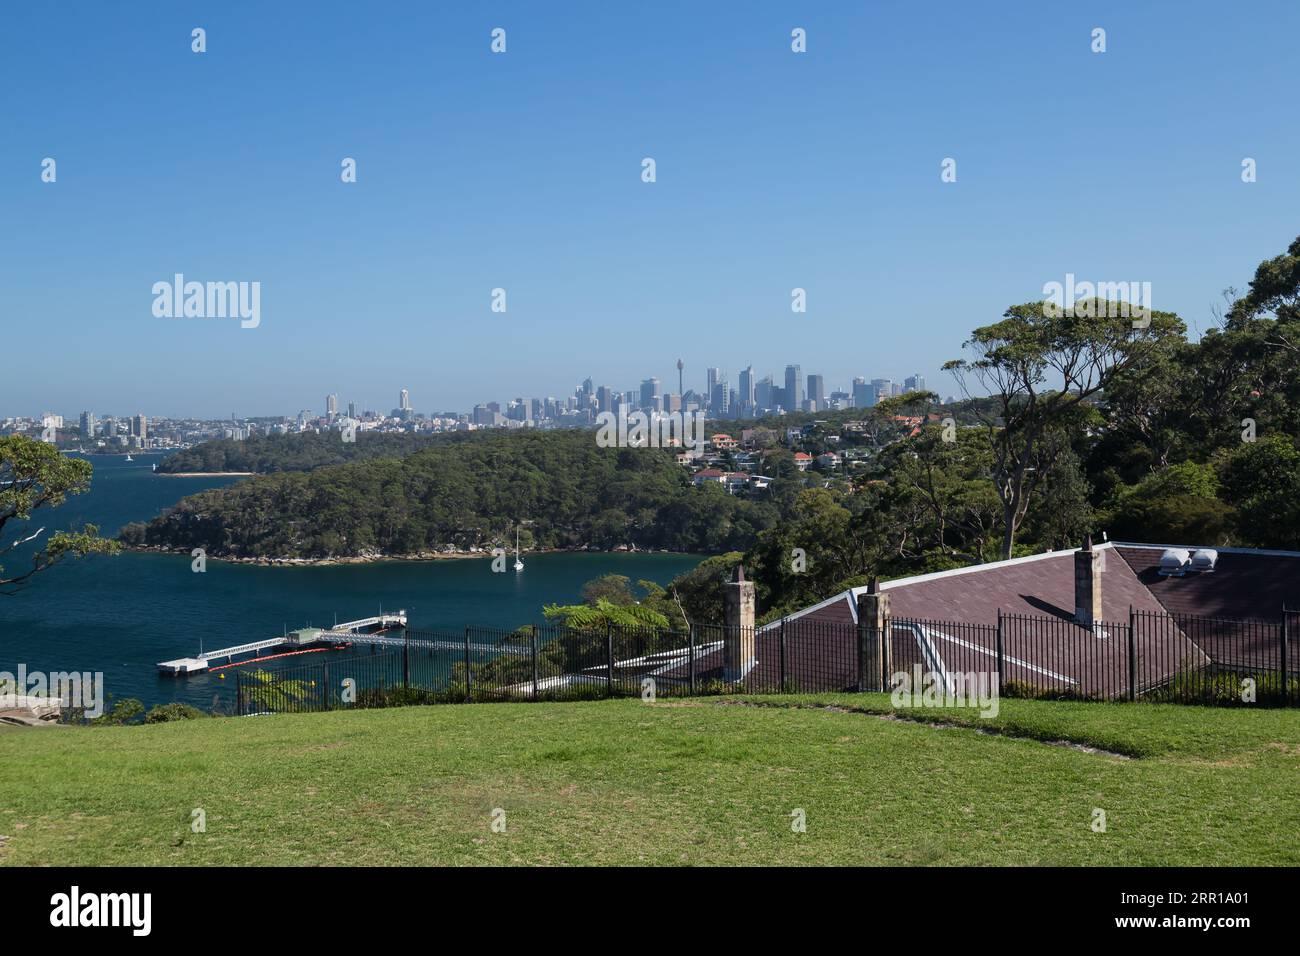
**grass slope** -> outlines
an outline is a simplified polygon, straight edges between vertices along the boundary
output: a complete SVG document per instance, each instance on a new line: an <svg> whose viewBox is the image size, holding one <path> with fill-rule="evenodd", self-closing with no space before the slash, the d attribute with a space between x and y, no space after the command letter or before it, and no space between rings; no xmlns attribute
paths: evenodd
<svg viewBox="0 0 1300 956"><path fill-rule="evenodd" d="M846 695L722 702L714 699L647 704L634 700L565 704L485 704L200 721L140 727L25 731L0 735L0 862L7 864L1094 864L1300 864L1300 713L1003 700L1000 717L984 723L964 712L922 711L916 717L969 722L997 733L895 720L823 706L889 711L887 696ZM1137 756L1125 759L1044 743L1061 738ZM206 811L207 833L189 832L193 808ZM1094 807L1107 811L1107 832L1091 830ZM491 832L491 812L506 810L506 833ZM807 833L792 832L790 813L805 810Z"/></svg>

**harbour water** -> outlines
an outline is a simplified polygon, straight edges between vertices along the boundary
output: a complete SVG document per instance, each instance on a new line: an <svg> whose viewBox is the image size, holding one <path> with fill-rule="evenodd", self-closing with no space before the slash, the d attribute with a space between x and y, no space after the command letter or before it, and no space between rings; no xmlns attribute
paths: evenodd
<svg viewBox="0 0 1300 956"><path fill-rule="evenodd" d="M215 694L225 696L226 684L217 673L180 679L157 674L157 662L268 637L309 624L321 626L405 607L412 628L513 627L540 620L543 604L577 602L583 583L608 572L664 583L699 562L700 556L610 553L525 554L524 572L492 573L490 558L295 567L268 567L208 561L205 573L193 573L188 555L127 554L70 561L39 574L28 589L14 596L0 596L0 671L14 672L21 662L29 672L84 671L105 673L105 691L115 699L136 697L148 705L175 700L210 708ZM135 453L130 464L118 456L91 456L95 471L91 491L46 514L38 521L51 529L89 522L110 536L128 521L147 520L185 495L241 480L229 477L183 478L155 475L150 468L162 455ZM23 565L11 555L5 563L11 573Z"/></svg>

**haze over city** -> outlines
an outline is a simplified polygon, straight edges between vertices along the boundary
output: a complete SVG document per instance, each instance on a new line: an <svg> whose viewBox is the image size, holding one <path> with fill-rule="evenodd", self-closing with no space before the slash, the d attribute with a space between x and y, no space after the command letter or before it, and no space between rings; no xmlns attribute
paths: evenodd
<svg viewBox="0 0 1300 956"><path fill-rule="evenodd" d="M0 380L0 413L37 415L45 408L202 416L292 414L331 391L385 411L402 385L430 412L519 396L565 395L588 374L625 389L654 374L669 382L680 354L697 389L709 364L778 374L792 361L843 389L856 377L922 375L945 396L954 387L939 365L959 355L967 332L1066 276L1152 283L1155 305L1204 328L1224 285L1246 286L1254 266L1293 233L1300 135L1259 91L1287 85L1293 59L1287 31L1260 32L1229 8L1090 5L1070 30L1031 3L895 11L885 30L871 10L747 4L745 17L681 2L615 11L602 4L496 5L491 11L414 8L357 21L351 4L319 4L310 18L251 5L203 10L208 51L196 57L186 43L195 13L157 2L128 24L110 7L85 6L65 19L14 6L0 32L0 74L10 92L0 183L6 348L30 358ZM261 322L154 316L151 287L179 272L198 281L261 283ZM1104 56L1090 52L1087 31L1104 21L1110 42ZM508 27L508 52L492 55L486 38L497 22ZM790 55L793 21L807 30L807 55ZM806 290L807 312L791 312L792 289ZM493 289L506 290L506 312L492 312ZM1242 182L1243 159L1256 161L1257 181ZM57 161L57 179L42 181L44 159ZM943 160L955 159L955 182L941 180ZM341 163L351 158L357 181L342 182ZM655 182L642 181L644 159L655 159Z"/></svg>

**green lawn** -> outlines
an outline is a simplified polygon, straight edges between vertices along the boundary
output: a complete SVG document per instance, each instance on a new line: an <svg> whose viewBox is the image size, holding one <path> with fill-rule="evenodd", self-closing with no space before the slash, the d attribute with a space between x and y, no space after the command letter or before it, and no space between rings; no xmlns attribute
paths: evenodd
<svg viewBox="0 0 1300 956"><path fill-rule="evenodd" d="M999 717L985 722L961 712L920 712L920 718L966 721L998 733L896 720L821 705L889 711L883 694L737 700L453 705L311 715L216 719L139 727L30 730L0 734L0 863L11 864L1154 864L1300 864L1300 712L1003 700ZM1046 743L1064 739L1129 754L1130 760ZM194 808L206 812L206 833L189 831ZM493 808L505 809L505 833L491 830ZM1106 812L1107 832L1092 831L1094 807ZM806 812L806 833L791 831L796 808Z"/></svg>

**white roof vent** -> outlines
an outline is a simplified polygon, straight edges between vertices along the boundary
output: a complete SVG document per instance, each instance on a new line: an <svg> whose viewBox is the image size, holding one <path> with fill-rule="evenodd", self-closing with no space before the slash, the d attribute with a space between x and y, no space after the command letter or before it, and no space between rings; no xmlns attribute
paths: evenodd
<svg viewBox="0 0 1300 956"><path fill-rule="evenodd" d="M1217 562L1218 554L1217 549L1198 549L1193 555L1191 561L1192 570L1200 572L1212 572L1215 568Z"/></svg>
<svg viewBox="0 0 1300 956"><path fill-rule="evenodd" d="M1159 573L1164 576L1181 576L1185 573L1190 562L1190 555L1188 550L1183 548L1168 548L1162 554L1159 564Z"/></svg>

